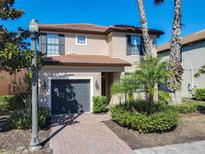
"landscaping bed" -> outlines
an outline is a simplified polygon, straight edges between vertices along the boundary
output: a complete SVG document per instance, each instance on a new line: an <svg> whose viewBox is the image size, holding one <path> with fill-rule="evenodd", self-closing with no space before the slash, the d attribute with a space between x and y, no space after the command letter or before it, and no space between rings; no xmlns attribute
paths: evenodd
<svg viewBox="0 0 205 154"><path fill-rule="evenodd" d="M133 149L138 149L150 147L167 145L171 144L175 144L191 142L196 141L205 140L205 114L197 112L193 112L195 113L185 114L181 114L179 118L179 122L177 128L172 131L164 133L157 133L143 134L128 128L120 126L111 120L103 122L113 131L113 132L117 134L119 138L120 138L125 142Z"/></svg>
<svg viewBox="0 0 205 154"><path fill-rule="evenodd" d="M25 153L29 153L28 150L31 138L31 130L23 130L11 129L10 115L2 114L0 116L0 124L1 122L0 129L0 154L1 152L6 153L21 153L21 152ZM41 142L48 138L50 134L50 129L45 129L47 130L40 130L39 133L39 138ZM48 142L44 145L43 149L37 152L38 154L51 153L52 153L52 151L49 147L49 142Z"/></svg>

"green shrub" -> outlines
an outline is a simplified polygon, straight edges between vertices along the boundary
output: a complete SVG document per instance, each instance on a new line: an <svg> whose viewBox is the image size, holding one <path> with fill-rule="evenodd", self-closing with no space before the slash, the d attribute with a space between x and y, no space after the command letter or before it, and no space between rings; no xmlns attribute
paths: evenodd
<svg viewBox="0 0 205 154"><path fill-rule="evenodd" d="M201 104L199 104L197 108L197 110L201 113L205 114L205 103Z"/></svg>
<svg viewBox="0 0 205 154"><path fill-rule="evenodd" d="M3 95L5 96L0 96L0 111L8 111L13 109L14 104L15 100L15 96L13 95Z"/></svg>
<svg viewBox="0 0 205 154"><path fill-rule="evenodd" d="M198 107L199 104L197 103L182 103L182 104L170 106L172 109L180 113L187 114L188 113L192 113L197 111Z"/></svg>
<svg viewBox="0 0 205 154"><path fill-rule="evenodd" d="M104 96L96 96L94 97L93 98L93 112L95 113L99 113L107 111L106 110L106 97Z"/></svg>
<svg viewBox="0 0 205 154"><path fill-rule="evenodd" d="M141 113L147 114L149 106L149 103L145 100L137 100L130 105L133 107L127 108L129 107L125 107L127 103L124 103L123 106L124 109L130 110L130 108L133 109L138 112ZM154 113L164 111L168 109L168 105L166 103L162 102L159 102L155 103L151 110L151 113Z"/></svg>
<svg viewBox="0 0 205 154"><path fill-rule="evenodd" d="M49 108L45 107L40 107L42 108L39 108L38 120L40 120L38 122L39 126L41 129L48 128L50 120L50 112Z"/></svg>
<svg viewBox="0 0 205 154"><path fill-rule="evenodd" d="M30 110L31 112L31 94L27 92L21 92L15 95L15 106L16 104L15 109L18 110Z"/></svg>
<svg viewBox="0 0 205 154"><path fill-rule="evenodd" d="M27 110L17 110L19 111L14 111L11 115L12 128L17 129L30 129L31 127L32 121L32 117L31 112L30 112ZM48 127L49 126L50 116L50 112L49 108L45 107L41 107L43 108L39 108L38 113L38 122L39 128L43 129Z"/></svg>
<svg viewBox="0 0 205 154"><path fill-rule="evenodd" d="M195 89L194 91L193 98L199 101L205 101L205 89Z"/></svg>
<svg viewBox="0 0 205 154"><path fill-rule="evenodd" d="M31 117L31 113L27 112L29 111L24 110L20 110L18 111L14 111L11 115L12 128L17 129L27 129L31 128L31 124L32 122Z"/></svg>
<svg viewBox="0 0 205 154"><path fill-rule="evenodd" d="M132 102L132 107L137 111L141 113L146 113L148 109L149 106L147 101L143 100L136 100L133 104Z"/></svg>
<svg viewBox="0 0 205 154"><path fill-rule="evenodd" d="M177 126L178 122L178 113L174 111L170 110L159 112L149 115L144 114L137 112L130 112L123 108L123 106L119 105L118 106L112 107L111 110L112 120L121 125L126 127L131 128L140 132L141 133L163 132L164 132L172 129Z"/></svg>

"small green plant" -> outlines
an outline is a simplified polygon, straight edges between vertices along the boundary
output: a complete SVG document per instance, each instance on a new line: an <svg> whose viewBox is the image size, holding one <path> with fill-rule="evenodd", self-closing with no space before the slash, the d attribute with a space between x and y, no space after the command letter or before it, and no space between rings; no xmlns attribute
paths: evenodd
<svg viewBox="0 0 205 154"><path fill-rule="evenodd" d="M107 111L106 110L106 97L104 96L96 96L94 97L93 98L93 112L95 113L99 113Z"/></svg>
<svg viewBox="0 0 205 154"><path fill-rule="evenodd" d="M14 104L15 100L15 96L13 95L3 95L5 96L0 96L0 111L8 111L13 109Z"/></svg>
<svg viewBox="0 0 205 154"><path fill-rule="evenodd" d="M199 101L205 101L205 89L200 88L202 89L200 89L198 88L194 90L193 98Z"/></svg>
<svg viewBox="0 0 205 154"><path fill-rule="evenodd" d="M125 101L131 103L133 102L134 98L133 93L136 92L137 87L138 88L140 88L138 84L137 83L136 79L134 78L133 74L129 74L124 76L119 80L115 81L112 85L110 90L111 94L112 95L121 93L125 95Z"/></svg>
<svg viewBox="0 0 205 154"><path fill-rule="evenodd" d="M39 122L38 121L39 126L41 129L48 128L50 120L50 112L49 108L45 107L40 107L42 108L39 108L38 118Z"/></svg>

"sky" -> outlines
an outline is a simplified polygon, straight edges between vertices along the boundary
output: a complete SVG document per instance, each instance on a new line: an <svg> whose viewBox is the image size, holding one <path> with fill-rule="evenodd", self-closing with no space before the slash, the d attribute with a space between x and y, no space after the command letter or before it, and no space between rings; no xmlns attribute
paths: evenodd
<svg viewBox="0 0 205 154"><path fill-rule="evenodd" d="M75 23L87 23L103 25L125 24L139 26L140 24L138 9L136 2L136 0L16 0L15 7L20 9L24 9L25 13L22 18L14 21L10 21L4 22L5 26L10 30L14 30L18 27L28 28L28 24L32 18L37 19L40 23L45 24ZM171 37L172 25L174 9L173 0L165 0L165 3L159 6L155 6L153 3L153 0L144 0L144 4L149 28L153 28L155 29L162 30L165 34L159 38L158 43L159 45L169 41ZM205 15L204 11L205 7L205 0L182 0L182 21L183 25L182 30L182 36L184 36L200 30L205 29Z"/></svg>

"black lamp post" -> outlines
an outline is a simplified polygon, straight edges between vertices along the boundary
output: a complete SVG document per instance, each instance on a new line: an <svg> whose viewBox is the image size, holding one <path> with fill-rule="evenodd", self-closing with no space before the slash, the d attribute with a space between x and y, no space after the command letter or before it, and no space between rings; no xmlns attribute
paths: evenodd
<svg viewBox="0 0 205 154"><path fill-rule="evenodd" d="M30 35L32 42L32 49L34 52L32 60L32 64L31 68L32 74L32 136L30 144L30 146L29 150L31 151L35 151L40 149L43 147L40 144L38 137L38 117L37 100L37 85L38 87L37 80L37 56L36 43L38 35L38 30L39 26L36 20L32 19L29 25L29 29L31 33L31 37Z"/></svg>

